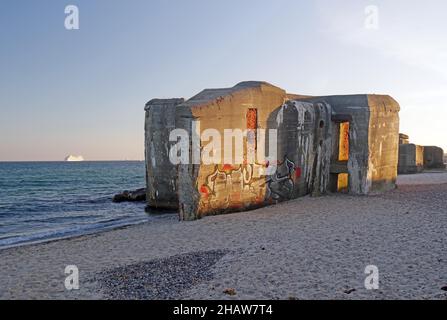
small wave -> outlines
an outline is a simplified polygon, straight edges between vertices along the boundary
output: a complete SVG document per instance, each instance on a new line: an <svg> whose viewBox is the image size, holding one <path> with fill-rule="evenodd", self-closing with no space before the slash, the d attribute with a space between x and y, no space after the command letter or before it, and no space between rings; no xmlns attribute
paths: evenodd
<svg viewBox="0 0 447 320"><path fill-rule="evenodd" d="M84 204L101 204L109 202L111 202L113 197L111 196L106 196L104 197L96 198L94 199L80 200L79 203Z"/></svg>
<svg viewBox="0 0 447 320"><path fill-rule="evenodd" d="M106 231L121 227L139 224L149 221L149 218L133 218L121 219L115 218L117 219L110 219L84 226L69 227L61 230L47 231L33 234L12 236L0 238L0 249L4 249L24 245L40 243L73 237L92 234Z"/></svg>
<svg viewBox="0 0 447 320"><path fill-rule="evenodd" d="M74 222L77 220L87 220L92 218L92 216L90 215L79 215L75 216L71 215L71 216L50 217L44 218L38 217L35 219L31 219L21 220L20 223L62 223L67 221L68 222Z"/></svg>

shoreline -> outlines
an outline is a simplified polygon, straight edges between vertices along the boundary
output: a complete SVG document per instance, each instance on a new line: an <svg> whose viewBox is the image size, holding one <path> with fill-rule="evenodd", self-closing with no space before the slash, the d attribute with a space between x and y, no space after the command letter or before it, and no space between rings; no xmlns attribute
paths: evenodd
<svg viewBox="0 0 447 320"><path fill-rule="evenodd" d="M414 183L412 176L400 176L398 189L385 194L366 197L343 195L331 195L319 198L305 197L252 211L209 217L193 222L180 222L173 214L143 223L77 237L36 244L31 244L0 250L0 299L230 299L443 299L447 299L447 293L440 289L447 284L447 240L444 235L447 224L447 210L444 205L447 192L447 173L419 175L419 184ZM379 266L381 278L380 290L370 291L363 287L365 265ZM80 271L80 290L67 291L64 286L66 265L77 265Z"/></svg>
<svg viewBox="0 0 447 320"><path fill-rule="evenodd" d="M105 227L102 229L97 229L78 234L58 237L38 240L29 242L18 243L6 246L0 247L0 253L5 250L14 249L22 247L32 246L36 246L48 243L67 240L76 239L84 237L94 236L101 233L108 232L121 229L129 228L133 226L143 224L150 223L150 221L143 221L131 223L127 222L122 225L120 225ZM150 214L149 217L153 217Z"/></svg>
<svg viewBox="0 0 447 320"><path fill-rule="evenodd" d="M101 229L91 230L80 234L70 235L34 241L23 243L19 243L8 246L0 246L0 251L22 247L32 246L59 241L81 238L85 236L94 236L94 235L130 227L137 225L149 223L152 221L151 220L145 221L130 223L124 223L121 225L105 227ZM428 185L447 184L447 170L444 169L434 170L428 170L422 173L416 174L403 174L398 176L398 183L397 190L399 186L409 185ZM178 214L176 213L150 213L146 212L149 219L156 218L160 219ZM381 192L376 194L371 194L370 197L371 197L383 194ZM437 175L438 179L431 179L433 175ZM116 161L97 161L100 162L118 162ZM245 213L243 212L235 212L230 214ZM247 212L253 211L258 209L244 211ZM94 162L92 161L83 161L86 162ZM275 206L275 204L267 207ZM133 161L132 160L126 161L125 162Z"/></svg>

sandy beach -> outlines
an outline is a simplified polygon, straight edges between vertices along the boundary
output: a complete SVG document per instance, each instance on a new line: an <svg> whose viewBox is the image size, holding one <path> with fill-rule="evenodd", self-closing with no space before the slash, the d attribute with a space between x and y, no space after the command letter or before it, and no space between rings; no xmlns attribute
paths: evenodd
<svg viewBox="0 0 447 320"><path fill-rule="evenodd" d="M295 299L447 299L447 292L443 290L447 284L447 172L440 172L399 177L397 190L385 194L363 197L344 195L333 195L317 198L307 197L249 212L211 217L192 222L179 222L175 215L156 216L147 223L92 235L40 244L0 250L0 299ZM67 291L64 286L66 265L77 265L80 273L80 290ZM367 291L364 286L366 265L376 265L379 270L380 289Z"/></svg>

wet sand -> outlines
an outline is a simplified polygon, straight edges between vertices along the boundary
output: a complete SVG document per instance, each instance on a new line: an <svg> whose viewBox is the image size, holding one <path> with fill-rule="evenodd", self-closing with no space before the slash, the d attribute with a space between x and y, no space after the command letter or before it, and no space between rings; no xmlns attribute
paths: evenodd
<svg viewBox="0 0 447 320"><path fill-rule="evenodd" d="M0 251L0 299L167 299L171 298L194 299L447 299L447 292L442 290L447 284L447 172L398 177L399 188L386 194L363 197L334 195L318 198L306 197L254 211L211 217L192 222L178 222L176 215L158 216L147 223L97 234L40 244L8 249ZM80 273L80 290L67 291L64 286L66 265L77 265ZM379 270L379 290L367 290L364 286L366 265L376 265Z"/></svg>

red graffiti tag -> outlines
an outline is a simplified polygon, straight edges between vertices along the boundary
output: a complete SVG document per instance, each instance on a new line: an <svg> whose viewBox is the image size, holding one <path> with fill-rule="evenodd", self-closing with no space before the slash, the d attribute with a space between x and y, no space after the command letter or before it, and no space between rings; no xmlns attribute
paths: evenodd
<svg viewBox="0 0 447 320"><path fill-rule="evenodd" d="M302 169L300 167L296 167L295 170L295 176L298 180L300 178L302 173Z"/></svg>
<svg viewBox="0 0 447 320"><path fill-rule="evenodd" d="M206 197L208 197L209 193L209 189L206 185L202 185L200 188L200 192Z"/></svg>

